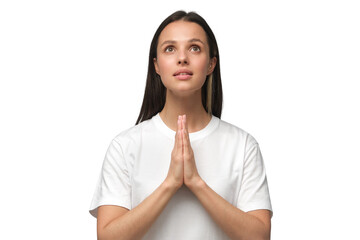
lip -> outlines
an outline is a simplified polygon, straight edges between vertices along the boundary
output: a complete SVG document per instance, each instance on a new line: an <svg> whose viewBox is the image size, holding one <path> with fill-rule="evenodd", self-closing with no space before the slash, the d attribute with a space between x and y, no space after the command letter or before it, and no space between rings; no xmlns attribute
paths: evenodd
<svg viewBox="0 0 360 240"><path fill-rule="evenodd" d="M191 71L187 69L181 69L177 71L172 75L175 76L176 76L182 73L185 73L189 75L193 75L192 71Z"/></svg>
<svg viewBox="0 0 360 240"><path fill-rule="evenodd" d="M181 69L177 71L172 75L175 76L177 79L182 80L186 80L192 77L193 74L192 71L191 71L187 69ZM181 74L181 73L185 73L186 74Z"/></svg>
<svg viewBox="0 0 360 240"><path fill-rule="evenodd" d="M191 75L176 75L175 78L177 78L179 80L186 80L191 78L193 76Z"/></svg>

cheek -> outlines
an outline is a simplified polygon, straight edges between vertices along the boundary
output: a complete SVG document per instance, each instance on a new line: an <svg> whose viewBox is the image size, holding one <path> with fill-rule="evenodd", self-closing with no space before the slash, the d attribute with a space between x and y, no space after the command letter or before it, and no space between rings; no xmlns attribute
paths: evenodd
<svg viewBox="0 0 360 240"><path fill-rule="evenodd" d="M158 60L158 65L159 73L160 75L165 74L171 69L171 67L173 64L171 60L167 58L161 57L159 57Z"/></svg>
<svg viewBox="0 0 360 240"><path fill-rule="evenodd" d="M172 71L175 71L173 70L172 69L173 65L168 59L161 57L159 57L157 63L158 69L158 73L160 76L162 82L166 88L169 88L170 81L169 76L172 75Z"/></svg>
<svg viewBox="0 0 360 240"><path fill-rule="evenodd" d="M206 75L208 71L209 63L209 61L207 57L203 57L205 58L199 59L199 61L197 63L197 67L199 71L200 71Z"/></svg>

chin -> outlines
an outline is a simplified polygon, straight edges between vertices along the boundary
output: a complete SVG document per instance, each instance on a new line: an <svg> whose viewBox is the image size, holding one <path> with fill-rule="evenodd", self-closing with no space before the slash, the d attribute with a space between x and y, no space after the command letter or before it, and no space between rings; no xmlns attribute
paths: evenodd
<svg viewBox="0 0 360 240"><path fill-rule="evenodd" d="M201 95L201 87L198 89L191 88L187 88L183 87L185 88L169 89L168 90L172 95L184 97L188 96L192 96L197 94L200 93Z"/></svg>

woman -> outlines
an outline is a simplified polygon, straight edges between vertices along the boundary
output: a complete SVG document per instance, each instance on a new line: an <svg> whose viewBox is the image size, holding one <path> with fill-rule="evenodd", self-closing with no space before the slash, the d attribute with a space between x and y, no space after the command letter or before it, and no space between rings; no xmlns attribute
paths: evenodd
<svg viewBox="0 0 360 240"><path fill-rule="evenodd" d="M250 134L231 124L221 120L222 95L219 54L215 38L211 30L203 18L194 12L189 13L178 11L169 16L159 27L155 34L150 47L148 74L143 104L136 125L117 135L112 141L107 151L98 183L90 209L90 213L97 218L98 239L235 239L269 239L272 211L264 166L258 143Z"/></svg>

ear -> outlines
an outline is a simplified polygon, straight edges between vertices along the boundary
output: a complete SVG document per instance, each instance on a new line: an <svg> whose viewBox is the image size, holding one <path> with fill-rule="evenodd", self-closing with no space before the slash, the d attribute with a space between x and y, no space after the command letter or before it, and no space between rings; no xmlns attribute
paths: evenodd
<svg viewBox="0 0 360 240"><path fill-rule="evenodd" d="M153 61L156 73L160 75L159 73L159 69L158 65L157 60L156 58L153 58Z"/></svg>
<svg viewBox="0 0 360 240"><path fill-rule="evenodd" d="M208 75L212 74L215 68L217 62L217 58L215 57L214 57L211 59L210 60L209 66L207 74Z"/></svg>

